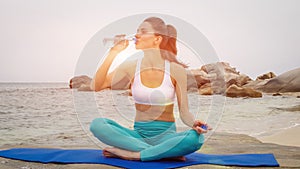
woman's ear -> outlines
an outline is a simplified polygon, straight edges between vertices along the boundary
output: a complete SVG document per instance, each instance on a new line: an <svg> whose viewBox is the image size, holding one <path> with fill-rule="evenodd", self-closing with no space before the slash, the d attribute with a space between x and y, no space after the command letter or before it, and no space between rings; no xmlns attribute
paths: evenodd
<svg viewBox="0 0 300 169"><path fill-rule="evenodd" d="M161 43L163 38L161 37L163 36L156 36L154 44L155 43L156 44L160 44Z"/></svg>

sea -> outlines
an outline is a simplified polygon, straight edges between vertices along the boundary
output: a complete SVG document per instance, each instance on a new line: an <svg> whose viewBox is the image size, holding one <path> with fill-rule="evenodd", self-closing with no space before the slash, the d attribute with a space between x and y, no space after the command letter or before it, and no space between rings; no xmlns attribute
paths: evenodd
<svg viewBox="0 0 300 169"><path fill-rule="evenodd" d="M133 99L126 90L105 90L98 92L77 91L76 89L70 89L67 83L0 83L0 147L7 147L29 146L54 147L103 147L105 145L96 139L89 130L89 126L93 119L101 117L112 119L124 126L132 129L134 121L135 112ZM300 123L300 98L294 95L275 96L264 94L262 98L230 98L219 95L203 96L194 91L188 93L189 109L197 119L201 119L209 124L214 129L205 135L207 140L216 132L221 132L241 134L245 134L256 138L271 135L277 132L298 126ZM174 110L178 132L190 129L180 119L178 108L176 103Z"/></svg>

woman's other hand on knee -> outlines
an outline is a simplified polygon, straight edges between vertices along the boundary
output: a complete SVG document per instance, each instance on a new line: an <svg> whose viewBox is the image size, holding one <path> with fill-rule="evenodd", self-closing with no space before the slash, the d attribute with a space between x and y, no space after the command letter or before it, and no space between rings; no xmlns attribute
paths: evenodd
<svg viewBox="0 0 300 169"><path fill-rule="evenodd" d="M199 134L207 133L210 129L211 130L213 129L206 123L200 120L195 120L194 124L192 128Z"/></svg>

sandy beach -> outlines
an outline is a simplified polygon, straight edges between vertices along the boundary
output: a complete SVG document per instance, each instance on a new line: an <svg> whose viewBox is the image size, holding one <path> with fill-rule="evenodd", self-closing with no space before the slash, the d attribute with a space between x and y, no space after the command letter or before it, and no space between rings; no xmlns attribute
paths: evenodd
<svg viewBox="0 0 300 169"><path fill-rule="evenodd" d="M300 126L296 126L291 128L290 128L279 132L269 136L259 137L258 139L263 142L266 143L271 143L283 145L290 146L295 146L300 147L300 139L299 135L300 131Z"/></svg>
<svg viewBox="0 0 300 169"><path fill-rule="evenodd" d="M275 144L264 143L252 137L246 135L240 134L218 133L214 133L205 143L199 152L199 153L218 154L229 154L252 153L273 153L280 165L279 169L280 168L300 168L300 147L288 146L283 146ZM0 158L0 169L14 169L18 168L27 169L42 169L40 168L49 169L96 169L100 168L111 169L117 169L118 167L96 164L57 164L46 164L26 162L15 160ZM234 169L243 168L250 168L248 167L222 166L213 165L194 165L181 168L183 169L192 168L190 169L206 168L210 169L225 168L230 168ZM23 145L21 147L41 147L36 145ZM85 147L77 147L73 146L68 148L78 149L79 148L87 148ZM1 147L1 149L12 148L10 147ZM61 146L54 146L51 148L56 148ZM254 167L257 168L267 168L265 167ZM14 146L17 147L21 146Z"/></svg>
<svg viewBox="0 0 300 169"><path fill-rule="evenodd" d="M300 127L299 123L295 123L295 125L287 128L282 129L277 132L267 136L263 136L257 137L259 140L265 143L272 143L282 145L291 146L295 146L300 147L300 137L299 135L300 131ZM299 113L300 111L300 104L298 104L298 105L287 108L281 108L282 110L296 112L294 113ZM284 98L285 97L294 97L298 99L299 100L300 93L299 92L296 92L292 93L286 93L282 94Z"/></svg>

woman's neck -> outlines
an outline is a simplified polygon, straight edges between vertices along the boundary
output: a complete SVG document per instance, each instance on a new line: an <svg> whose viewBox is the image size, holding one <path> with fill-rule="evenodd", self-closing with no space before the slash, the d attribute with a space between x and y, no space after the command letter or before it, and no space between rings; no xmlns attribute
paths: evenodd
<svg viewBox="0 0 300 169"><path fill-rule="evenodd" d="M146 49L148 50L144 50L144 58L143 58L145 65L153 67L159 67L164 64L164 59L162 57L159 49Z"/></svg>

